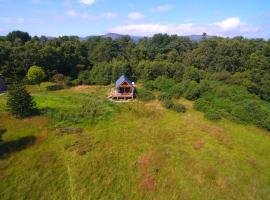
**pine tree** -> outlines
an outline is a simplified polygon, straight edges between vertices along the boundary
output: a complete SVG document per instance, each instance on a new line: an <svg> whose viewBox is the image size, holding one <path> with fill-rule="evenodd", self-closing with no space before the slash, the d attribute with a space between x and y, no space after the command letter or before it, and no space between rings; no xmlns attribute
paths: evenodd
<svg viewBox="0 0 270 200"><path fill-rule="evenodd" d="M10 113L18 118L23 118L28 117L32 115L36 112L36 105L34 101L32 96L28 93L24 86L20 84L14 84L10 89L8 93L7 104L8 107L10 111Z"/></svg>

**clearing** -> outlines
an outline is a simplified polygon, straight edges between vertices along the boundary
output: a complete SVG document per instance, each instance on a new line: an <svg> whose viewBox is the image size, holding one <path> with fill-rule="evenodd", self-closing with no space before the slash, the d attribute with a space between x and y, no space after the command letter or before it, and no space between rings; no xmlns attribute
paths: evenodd
<svg viewBox="0 0 270 200"><path fill-rule="evenodd" d="M5 105L6 95L0 95L0 133L2 137L0 144L0 199L69 199L73 200L86 199L220 199L270 199L270 136L268 131L251 126L240 125L224 119L218 122L212 122L204 118L202 113L195 111L192 107L192 102L182 99L178 100L187 107L187 113L181 114L165 109L159 101L142 102L138 100L123 104L107 102L106 97L110 87L102 86L82 87L50 92L43 90L39 91L34 87L29 88L37 103L38 107L44 111L43 115L21 120L14 118L7 114ZM88 103L97 97L99 102ZM93 120L87 116L95 116Z"/></svg>

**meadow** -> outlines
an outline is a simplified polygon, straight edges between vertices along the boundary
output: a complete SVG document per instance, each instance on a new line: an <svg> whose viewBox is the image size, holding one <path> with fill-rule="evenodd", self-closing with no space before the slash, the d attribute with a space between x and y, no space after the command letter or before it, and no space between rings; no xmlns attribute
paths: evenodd
<svg viewBox="0 0 270 200"><path fill-rule="evenodd" d="M162 101L154 100L145 102L138 100L125 103L115 103L108 101L106 97L110 86L101 86L73 87L69 89L47 92L44 83L40 91L35 85L27 87L41 111L41 115L20 120L8 115L6 105L6 94L0 96L0 199L68 199L72 200L87 199L205 199L235 199L239 200L254 199L270 199L270 136L269 131L250 125L240 124L224 119L214 122L205 118L203 113L193 109L193 102L182 98L173 101L186 105L187 113L180 113L164 108Z"/></svg>

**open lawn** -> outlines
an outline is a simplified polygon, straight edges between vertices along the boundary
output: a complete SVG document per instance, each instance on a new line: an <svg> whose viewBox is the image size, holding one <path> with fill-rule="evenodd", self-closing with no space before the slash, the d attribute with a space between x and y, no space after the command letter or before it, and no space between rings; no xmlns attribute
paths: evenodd
<svg viewBox="0 0 270 200"><path fill-rule="evenodd" d="M109 87L101 86L89 86L50 92L34 87L29 88L43 114L28 119L18 120L7 114L5 106L6 95L0 95L0 133L2 137L0 144L0 199L69 199L73 200L88 199L214 199L235 199L239 200L256 199L270 199L270 133L254 126L241 125L224 119L215 123L205 119L201 113L192 109L192 102L184 99L176 100L187 106L187 113L181 114L165 109L159 101L142 102L137 100L129 103L112 103L107 101L106 97ZM97 108L88 110L88 106ZM98 102L92 101L99 98Z"/></svg>

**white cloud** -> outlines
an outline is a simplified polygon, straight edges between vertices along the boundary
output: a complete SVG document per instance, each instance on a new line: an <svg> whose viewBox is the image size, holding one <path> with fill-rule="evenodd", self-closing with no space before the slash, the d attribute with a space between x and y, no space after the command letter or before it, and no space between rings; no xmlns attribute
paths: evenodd
<svg viewBox="0 0 270 200"><path fill-rule="evenodd" d="M132 12L128 14L128 18L132 20L137 20L145 18L144 17L144 15L140 13L136 12Z"/></svg>
<svg viewBox="0 0 270 200"><path fill-rule="evenodd" d="M86 5L91 5L95 3L95 0L79 0L80 3Z"/></svg>
<svg viewBox="0 0 270 200"><path fill-rule="evenodd" d="M74 10L68 10L66 13L67 15L73 17L77 16L77 12Z"/></svg>
<svg viewBox="0 0 270 200"><path fill-rule="evenodd" d="M89 12L82 12L82 13L75 11L77 10L72 9L70 11L69 9L66 13L67 16L75 18L80 18L86 20L91 20L108 19L113 19L117 18L117 15L115 13L109 12L102 13L94 15L92 14L87 13Z"/></svg>
<svg viewBox="0 0 270 200"><path fill-rule="evenodd" d="M100 18L110 19L114 19L117 18L117 14L110 12L104 12L106 13L102 13L98 15Z"/></svg>
<svg viewBox="0 0 270 200"><path fill-rule="evenodd" d="M163 33L183 35L201 34L205 31L208 35L231 36L246 34L244 35L253 33L258 32L260 28L247 25L248 24L241 22L240 18L232 17L234 18L229 18L223 21L209 24L195 24L191 23L173 24L152 23L144 24L131 24L120 26L114 27L109 30L109 32L112 32L124 34L140 35L145 36L150 36L157 33Z"/></svg>
<svg viewBox="0 0 270 200"><path fill-rule="evenodd" d="M0 22L8 24L22 24L26 21L25 20L24 18L15 18L1 17L0 20Z"/></svg>
<svg viewBox="0 0 270 200"><path fill-rule="evenodd" d="M32 0L31 2L34 4L42 4L49 3L49 0Z"/></svg>
<svg viewBox="0 0 270 200"><path fill-rule="evenodd" d="M225 30L236 28L242 25L244 25L244 23L242 23L240 19L236 17L231 17L233 18L229 18L223 21L215 23L216 25Z"/></svg>
<svg viewBox="0 0 270 200"><path fill-rule="evenodd" d="M164 4L166 5L160 5L156 7L154 7L150 10L153 12L164 12L170 10L173 6L169 4Z"/></svg>

